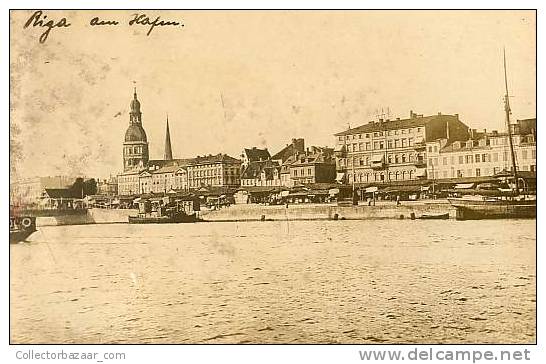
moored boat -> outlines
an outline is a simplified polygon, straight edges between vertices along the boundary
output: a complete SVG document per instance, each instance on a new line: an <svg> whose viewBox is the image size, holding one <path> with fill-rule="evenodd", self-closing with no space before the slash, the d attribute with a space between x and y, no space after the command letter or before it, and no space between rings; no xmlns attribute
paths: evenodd
<svg viewBox="0 0 546 364"><path fill-rule="evenodd" d="M10 243L17 243L26 240L33 232L37 231L36 226L36 218L29 216L23 216L19 217L10 217Z"/></svg>
<svg viewBox="0 0 546 364"><path fill-rule="evenodd" d="M183 212L173 213L173 214L158 216L148 216L144 214L140 214L136 216L129 216L128 219L129 223L134 224L149 224L172 223L191 223L201 221L196 215L195 213L189 215Z"/></svg>
<svg viewBox="0 0 546 364"><path fill-rule="evenodd" d="M481 199L475 198L448 198L449 203L457 209L456 216L456 220L494 219L503 218L536 218L536 199L523 198L521 199L503 199L482 197Z"/></svg>
<svg viewBox="0 0 546 364"><path fill-rule="evenodd" d="M419 219L422 219L427 220L432 219L437 220L437 219L441 220L445 220L449 219L449 212L445 213L435 214L424 214L419 217Z"/></svg>
<svg viewBox="0 0 546 364"><path fill-rule="evenodd" d="M519 184L518 170L512 137L510 122L511 108L510 110L505 54L504 57L504 71L505 89L504 106L506 126L510 150L510 155L512 166L512 170L508 175L512 177L513 185L513 189L506 190L504 196L491 197L483 196L465 196L461 198L448 198L449 203L456 208L456 219L461 220L489 219L508 218L536 218L536 196L526 195L522 194Z"/></svg>

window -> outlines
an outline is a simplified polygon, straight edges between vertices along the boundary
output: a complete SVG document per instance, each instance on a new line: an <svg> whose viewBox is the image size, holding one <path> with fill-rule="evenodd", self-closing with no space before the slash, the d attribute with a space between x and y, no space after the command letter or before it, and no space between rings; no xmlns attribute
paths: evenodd
<svg viewBox="0 0 546 364"><path fill-rule="evenodd" d="M343 136L339 136L338 140L341 141L343 141Z"/></svg>
<svg viewBox="0 0 546 364"><path fill-rule="evenodd" d="M527 159L527 150L523 150L522 153L522 159Z"/></svg>
<svg viewBox="0 0 546 364"><path fill-rule="evenodd" d="M400 146L400 141L399 139L395 139L394 144L396 149L397 148Z"/></svg>
<svg viewBox="0 0 546 364"><path fill-rule="evenodd" d="M413 146L414 139L413 138L409 138L408 140L408 144L410 147Z"/></svg>
<svg viewBox="0 0 546 364"><path fill-rule="evenodd" d="M428 152L432 152L432 146L429 146L428 148Z"/></svg>
<svg viewBox="0 0 546 364"><path fill-rule="evenodd" d="M480 168L478 168L474 171L476 172L476 177L479 177L481 174Z"/></svg>
<svg viewBox="0 0 546 364"><path fill-rule="evenodd" d="M406 156L404 153L402 156L402 163L405 163L406 161Z"/></svg>
<svg viewBox="0 0 546 364"><path fill-rule="evenodd" d="M476 163L480 163L480 154L476 154L475 157L475 159Z"/></svg>
<svg viewBox="0 0 546 364"><path fill-rule="evenodd" d="M355 153L357 150L357 144L355 143L352 144L353 150Z"/></svg>
<svg viewBox="0 0 546 364"><path fill-rule="evenodd" d="M406 147L407 145L407 140L406 138L402 138L402 147Z"/></svg>
<svg viewBox="0 0 546 364"><path fill-rule="evenodd" d="M374 149L379 149L379 143L378 142L374 142Z"/></svg>
<svg viewBox="0 0 546 364"><path fill-rule="evenodd" d="M384 149L384 143L382 140L379 144L379 149Z"/></svg>
<svg viewBox="0 0 546 364"><path fill-rule="evenodd" d="M464 162L464 156L460 155L462 156L459 156L459 164L463 164Z"/></svg>
<svg viewBox="0 0 546 364"><path fill-rule="evenodd" d="M371 142L366 142L365 145L365 150L371 150Z"/></svg>
<svg viewBox="0 0 546 364"><path fill-rule="evenodd" d="M388 142L388 148L391 149L393 148L393 142L394 141L390 140Z"/></svg>
<svg viewBox="0 0 546 364"><path fill-rule="evenodd" d="M447 165L448 163L448 158L447 157L443 157L443 165Z"/></svg>
<svg viewBox="0 0 546 364"><path fill-rule="evenodd" d="M364 143L359 143L359 151L363 151L364 149Z"/></svg>
<svg viewBox="0 0 546 364"><path fill-rule="evenodd" d="M466 163L469 164L473 163L473 155L467 155L466 158Z"/></svg>
<svg viewBox="0 0 546 364"><path fill-rule="evenodd" d="M536 149L533 149L531 152L531 157L532 159L536 159Z"/></svg>
<svg viewBox="0 0 546 364"><path fill-rule="evenodd" d="M494 153L493 156L493 162L498 162L498 153Z"/></svg>

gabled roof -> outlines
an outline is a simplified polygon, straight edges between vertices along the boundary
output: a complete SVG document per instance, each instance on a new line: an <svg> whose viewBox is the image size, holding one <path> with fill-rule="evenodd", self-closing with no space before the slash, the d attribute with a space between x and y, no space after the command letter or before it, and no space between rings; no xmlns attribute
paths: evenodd
<svg viewBox="0 0 546 364"><path fill-rule="evenodd" d="M244 151L243 151L249 161L257 161L270 159L270 154L267 148L263 149L259 149L259 148L254 147L252 148L245 148Z"/></svg>
<svg viewBox="0 0 546 364"><path fill-rule="evenodd" d="M152 174L172 173L176 172L180 167L177 165L166 165L168 166L164 166L156 170L151 171Z"/></svg>

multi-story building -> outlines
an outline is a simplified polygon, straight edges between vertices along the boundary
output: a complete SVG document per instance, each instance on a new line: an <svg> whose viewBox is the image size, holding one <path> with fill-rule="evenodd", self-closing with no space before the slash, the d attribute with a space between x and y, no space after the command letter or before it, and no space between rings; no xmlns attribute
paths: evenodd
<svg viewBox="0 0 546 364"><path fill-rule="evenodd" d="M442 138L452 141L468 139L468 127L459 120L458 114L452 115L444 115L440 114L429 116L418 115L411 111L409 119L403 119L371 121L367 124L335 134L336 142L335 150L336 154L336 167L338 172L336 178L339 182L352 183L386 182L400 180L409 180L427 177L427 154L426 143Z"/></svg>
<svg viewBox="0 0 546 364"><path fill-rule="evenodd" d="M488 133L487 131L477 132L474 128L470 133L470 138L465 141L455 141L449 142L445 139L440 139L428 142L426 146L428 155L427 172L430 177L436 179L446 178L492 176L502 171L511 171L512 167L508 134L495 131ZM518 170L536 172L536 119L519 120L511 126L512 137Z"/></svg>
<svg viewBox="0 0 546 364"><path fill-rule="evenodd" d="M328 183L334 181L336 176L336 165L332 148L311 146L313 147L308 148L305 153L298 154L293 162L289 164L289 174L294 184Z"/></svg>
<svg viewBox="0 0 546 364"><path fill-rule="evenodd" d="M187 166L188 189L195 189L206 186L217 187L236 187L240 186L241 168L241 161L225 154L216 154L218 155L199 156L193 159Z"/></svg>
<svg viewBox="0 0 546 364"><path fill-rule="evenodd" d="M118 194L117 190L118 186L117 177L111 175L108 179L98 180L97 185L97 194L99 195L110 196L114 196Z"/></svg>

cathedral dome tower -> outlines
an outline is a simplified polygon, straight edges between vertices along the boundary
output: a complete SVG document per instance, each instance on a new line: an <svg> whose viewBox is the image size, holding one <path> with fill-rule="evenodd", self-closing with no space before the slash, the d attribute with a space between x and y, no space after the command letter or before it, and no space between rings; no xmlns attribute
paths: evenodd
<svg viewBox="0 0 546 364"><path fill-rule="evenodd" d="M130 121L128 129L126 130L123 148L124 172L132 169L145 167L148 163L149 159L149 155L147 137L144 129L142 126L142 114L140 110L140 103L137 97L136 87L134 90L134 97L130 104Z"/></svg>

